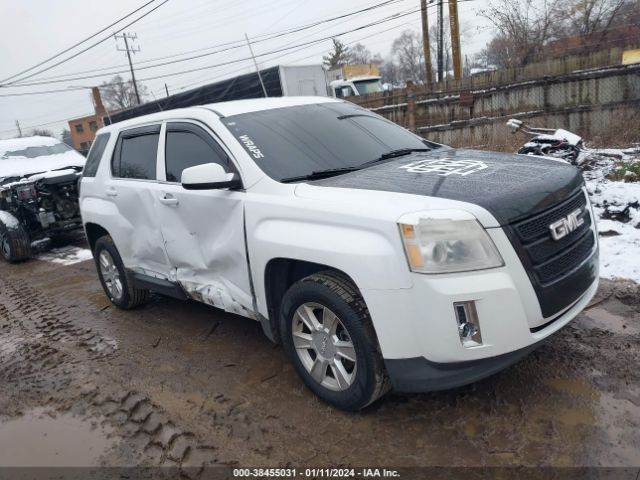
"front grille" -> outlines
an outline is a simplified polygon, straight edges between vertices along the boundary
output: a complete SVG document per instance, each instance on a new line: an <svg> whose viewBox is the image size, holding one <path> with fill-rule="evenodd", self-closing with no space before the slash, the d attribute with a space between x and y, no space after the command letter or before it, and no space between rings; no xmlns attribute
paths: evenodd
<svg viewBox="0 0 640 480"><path fill-rule="evenodd" d="M577 266L581 264L584 260L588 258L593 249L595 242L594 237L591 233L587 233L574 247L569 249L564 253L556 257L550 261L538 267L534 267L540 279L542 284L547 284L571 271Z"/></svg>
<svg viewBox="0 0 640 480"><path fill-rule="evenodd" d="M514 224L513 228L519 240L519 251L527 257L527 262L533 270L540 284L547 285L564 276L576 268L588 258L596 242L591 227L592 221L586 198L583 192L579 192L567 200L544 212ZM552 223L565 217L577 209L581 209L583 224L563 238L557 241L552 238L550 228Z"/></svg>
<svg viewBox="0 0 640 480"><path fill-rule="evenodd" d="M586 205L586 199L581 190L576 195L564 202L554 207L547 211L518 223L515 226L517 234L522 241L527 243L533 240L549 235L549 225L555 221L566 216L572 212L579 208L583 209Z"/></svg>

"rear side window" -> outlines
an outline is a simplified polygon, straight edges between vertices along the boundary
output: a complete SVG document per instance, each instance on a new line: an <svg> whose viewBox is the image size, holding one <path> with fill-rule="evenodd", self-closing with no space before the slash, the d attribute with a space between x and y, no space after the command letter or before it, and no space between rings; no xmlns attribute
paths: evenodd
<svg viewBox="0 0 640 480"><path fill-rule="evenodd" d="M97 136L89 152L83 172L83 177L95 177L107 144L110 137L110 133L104 133Z"/></svg>
<svg viewBox="0 0 640 480"><path fill-rule="evenodd" d="M157 155L160 126L143 127L121 132L112 161L112 170L113 176L119 178L152 180L156 180L156 173Z"/></svg>
<svg viewBox="0 0 640 480"><path fill-rule="evenodd" d="M230 160L224 151L206 131L195 125L187 123L169 123L167 127L165 150L166 178L168 182L180 182L183 170L195 166L208 163L218 163L228 172L230 168Z"/></svg>

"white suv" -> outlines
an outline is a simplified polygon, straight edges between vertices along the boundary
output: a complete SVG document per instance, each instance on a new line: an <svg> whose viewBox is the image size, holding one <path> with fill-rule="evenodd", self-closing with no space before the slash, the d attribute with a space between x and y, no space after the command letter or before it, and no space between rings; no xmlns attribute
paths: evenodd
<svg viewBox="0 0 640 480"><path fill-rule="evenodd" d="M366 406L391 388L408 392L446 389L479 380L517 361L574 318L595 294L598 282L598 245L593 215L579 170L558 160L449 148L425 140L367 110L334 99L297 97L237 101L163 112L101 128L93 145L81 184L82 218L104 290L115 305L128 310L144 302L152 291L182 299L193 299L260 322L267 337L281 343L305 384L322 399L343 409L355 410Z"/></svg>

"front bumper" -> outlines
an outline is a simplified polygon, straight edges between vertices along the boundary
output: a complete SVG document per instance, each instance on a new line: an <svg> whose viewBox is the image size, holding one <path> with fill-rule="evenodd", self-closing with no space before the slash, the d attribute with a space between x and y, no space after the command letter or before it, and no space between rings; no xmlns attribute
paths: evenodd
<svg viewBox="0 0 640 480"><path fill-rule="evenodd" d="M488 230L505 261L505 266L501 268L460 274L434 275L412 274L412 288L387 290L360 289L369 310L380 345L383 357L388 360L403 360L421 358L435 364L450 364L495 358L525 349L541 341L561 329L580 313L594 295L598 287L597 248L590 259L594 265L590 270L590 281L583 287L580 296L563 309L548 317L544 316L535 291L523 266L502 229L497 228ZM458 330L458 324L453 305L457 302L474 301L482 333L482 345L468 347L462 344Z"/></svg>
<svg viewBox="0 0 640 480"><path fill-rule="evenodd" d="M385 365L394 390L398 392L414 393L419 392L428 392L451 389L478 381L490 376L508 367L517 362L539 347L545 341L541 341L519 350L498 356L484 359L454 363L438 363L432 362L422 357L406 359L395 359L385 360Z"/></svg>
<svg viewBox="0 0 640 480"><path fill-rule="evenodd" d="M393 386L395 390L403 392L423 392L443 390L453 388L475 382L492 375L517 362L539 347L545 339L566 325L579 314L593 297L597 289L598 283L596 280L579 299L565 311L537 329L529 329L526 333L510 339L504 337L504 345L485 345L464 350L468 353L475 354L484 354L497 351L496 347L507 348L517 346L514 350L510 350L505 353L462 360L455 360L440 362L430 360L424 356L409 358L385 358L385 364ZM453 353L463 351L452 348ZM524 346L521 342L525 340Z"/></svg>

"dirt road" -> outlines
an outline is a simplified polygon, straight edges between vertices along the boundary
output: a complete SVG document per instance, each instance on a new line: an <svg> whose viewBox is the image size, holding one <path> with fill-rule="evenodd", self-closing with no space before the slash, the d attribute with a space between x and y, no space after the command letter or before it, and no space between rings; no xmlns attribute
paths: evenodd
<svg viewBox="0 0 640 480"><path fill-rule="evenodd" d="M257 323L197 304L156 297L145 307L128 313L114 309L103 294L85 250L58 251L19 265L0 265L0 444L13 446L0 452L0 465L157 465L196 466L212 463L247 466L317 465L468 466L479 465L640 466L640 292L636 284L604 281L597 298L601 301L521 363L485 381L449 392L407 396L392 394L359 414L346 414L324 405L303 387L280 349L267 342Z"/></svg>

